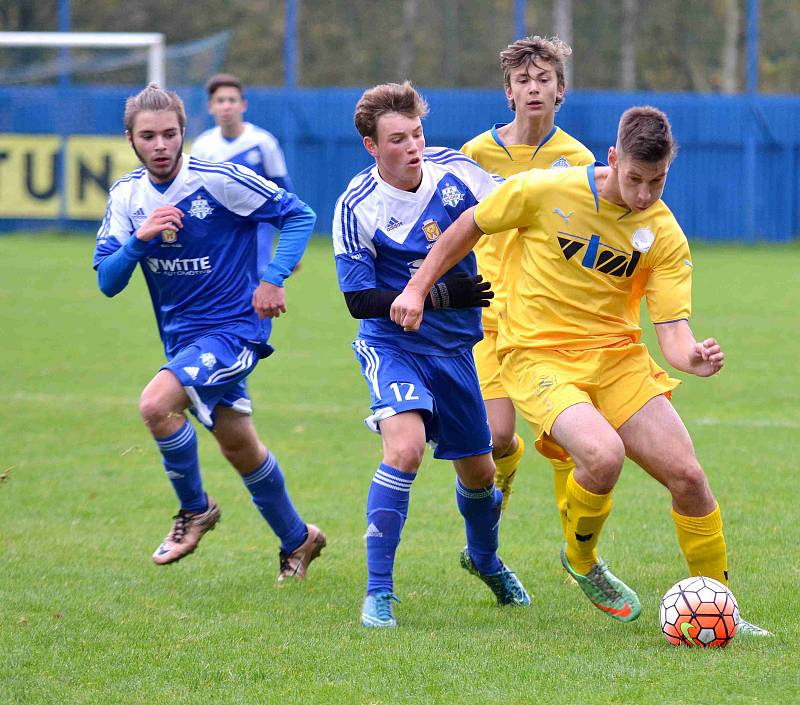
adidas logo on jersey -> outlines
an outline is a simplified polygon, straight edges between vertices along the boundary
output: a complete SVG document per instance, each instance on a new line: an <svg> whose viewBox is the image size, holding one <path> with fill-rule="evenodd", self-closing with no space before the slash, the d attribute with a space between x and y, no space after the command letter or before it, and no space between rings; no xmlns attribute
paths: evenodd
<svg viewBox="0 0 800 705"><path fill-rule="evenodd" d="M551 164L551 168L555 169L568 168L571 166L570 164L564 155L561 155L558 159Z"/></svg>
<svg viewBox="0 0 800 705"><path fill-rule="evenodd" d="M139 207L131 215L131 219L135 225L139 225L145 221L147 217L146 213L144 212L143 208Z"/></svg>
<svg viewBox="0 0 800 705"><path fill-rule="evenodd" d="M193 379L191 380L196 380L199 372L199 367L192 366L190 367L183 367L184 371Z"/></svg>
<svg viewBox="0 0 800 705"><path fill-rule="evenodd" d="M559 232L557 237L562 253L567 261L573 258L577 253L582 253L581 266L614 276L623 277L630 277L634 272L642 254L635 250L630 254L603 244L598 235L594 234L589 239L563 232Z"/></svg>
<svg viewBox="0 0 800 705"><path fill-rule="evenodd" d="M403 223L395 218L391 216L386 226L386 231L388 232L400 227Z"/></svg>
<svg viewBox="0 0 800 705"><path fill-rule="evenodd" d="M374 523L370 523L367 529L366 534L366 538L382 538L383 536L382 532L378 528Z"/></svg>

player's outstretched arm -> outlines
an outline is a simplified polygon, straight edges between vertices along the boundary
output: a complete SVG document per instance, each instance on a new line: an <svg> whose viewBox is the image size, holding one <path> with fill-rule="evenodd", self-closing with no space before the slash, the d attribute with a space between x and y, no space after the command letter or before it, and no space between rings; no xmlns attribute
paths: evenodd
<svg viewBox="0 0 800 705"><path fill-rule="evenodd" d="M467 308L488 307L494 295L490 282L484 281L481 275L471 276L463 271L446 277L442 281L435 284L424 300L424 309ZM358 319L389 317L391 305L401 291L374 288L369 289L343 292L351 317Z"/></svg>
<svg viewBox="0 0 800 705"><path fill-rule="evenodd" d="M709 377L720 371L724 364L724 353L715 338L710 338L697 342L686 319L672 322L656 324L655 328L660 347L665 358L675 369L702 377Z"/></svg>
<svg viewBox="0 0 800 705"><path fill-rule="evenodd" d="M393 321L408 331L418 331L422 321L425 298L441 276L470 252L483 233L474 222L475 206L462 213L458 219L447 228L427 255L422 265L408 283L403 291L393 302L390 315Z"/></svg>

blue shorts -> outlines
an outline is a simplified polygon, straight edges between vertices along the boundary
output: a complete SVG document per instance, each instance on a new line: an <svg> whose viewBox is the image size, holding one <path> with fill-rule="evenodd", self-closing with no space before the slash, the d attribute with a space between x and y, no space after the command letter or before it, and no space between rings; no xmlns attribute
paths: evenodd
<svg viewBox="0 0 800 705"><path fill-rule="evenodd" d="M255 347L234 335L221 333L204 336L177 351L161 369L170 370L181 382L191 402L190 410L201 423L210 430L214 427L216 405L222 405L249 416L252 412L252 405L247 391L246 378L254 369L260 356ZM266 357L264 347L271 351L270 346L261 346L261 355Z"/></svg>
<svg viewBox="0 0 800 705"><path fill-rule="evenodd" d="M489 453L492 449L491 436L471 349L455 357L447 357L406 353L394 347L370 345L365 340L355 340L353 347L370 392L372 414L364 421L373 432L379 432L379 421L397 414L412 410L421 412L425 426L427 440L434 448L434 457L441 459L455 459Z"/></svg>

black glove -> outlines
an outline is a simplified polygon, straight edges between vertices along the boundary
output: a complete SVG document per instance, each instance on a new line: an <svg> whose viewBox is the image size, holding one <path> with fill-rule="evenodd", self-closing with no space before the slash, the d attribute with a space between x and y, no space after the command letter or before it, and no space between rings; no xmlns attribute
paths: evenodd
<svg viewBox="0 0 800 705"><path fill-rule="evenodd" d="M494 293L491 289L491 283L483 280L481 275L471 276L467 273L461 272L447 277L433 286L430 292L430 296L434 309L486 307L490 306L490 299L494 297Z"/></svg>

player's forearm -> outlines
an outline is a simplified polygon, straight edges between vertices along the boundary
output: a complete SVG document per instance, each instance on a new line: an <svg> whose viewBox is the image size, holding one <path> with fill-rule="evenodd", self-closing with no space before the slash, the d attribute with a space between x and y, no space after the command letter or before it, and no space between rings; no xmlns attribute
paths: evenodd
<svg viewBox="0 0 800 705"><path fill-rule="evenodd" d="M98 279L98 285L101 291L108 297L112 297L119 293L126 287L135 268L146 252L148 243L140 240L135 237L130 237L125 244L113 253L104 258L97 267Z"/></svg>
<svg viewBox="0 0 800 705"><path fill-rule="evenodd" d="M422 265L406 286L406 290L421 294L427 294L440 277L468 254L483 234L475 223L473 218L475 206L462 213L460 217L446 229L424 260Z"/></svg>
<svg viewBox="0 0 800 705"><path fill-rule="evenodd" d="M687 320L681 320L667 323L656 324L655 327L660 348L667 362L675 369L683 372L693 374L693 352L695 348L696 341Z"/></svg>
<svg viewBox="0 0 800 705"><path fill-rule="evenodd" d="M289 277L302 257L316 221L316 215L310 207L304 204L303 206L286 218L281 225L279 240L272 260L262 278L263 280L276 286L282 286L285 279Z"/></svg>

